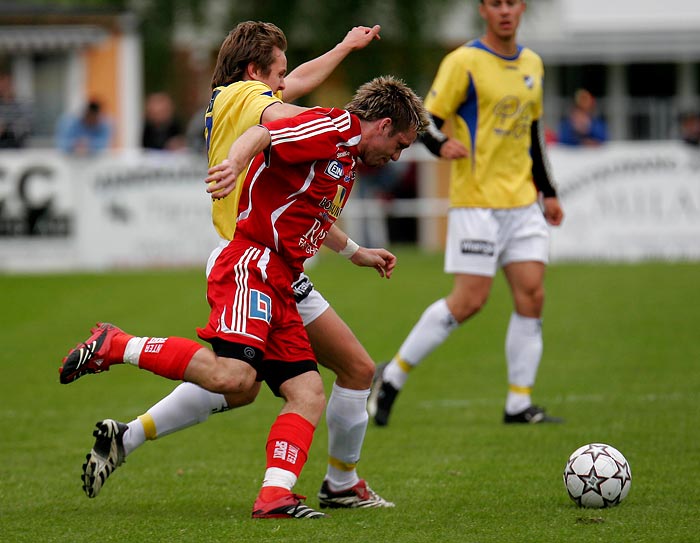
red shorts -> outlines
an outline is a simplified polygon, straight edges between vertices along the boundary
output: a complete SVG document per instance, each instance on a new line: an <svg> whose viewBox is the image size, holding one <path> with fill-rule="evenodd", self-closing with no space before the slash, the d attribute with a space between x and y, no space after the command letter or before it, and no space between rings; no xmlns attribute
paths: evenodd
<svg viewBox="0 0 700 543"><path fill-rule="evenodd" d="M262 246L247 241L234 239L219 255L208 276L207 298L211 308L209 321L206 327L197 329L199 337L205 341L218 340L253 347L264 352L263 359L293 362L316 359L297 309L291 285L294 279L291 269L277 254Z"/></svg>

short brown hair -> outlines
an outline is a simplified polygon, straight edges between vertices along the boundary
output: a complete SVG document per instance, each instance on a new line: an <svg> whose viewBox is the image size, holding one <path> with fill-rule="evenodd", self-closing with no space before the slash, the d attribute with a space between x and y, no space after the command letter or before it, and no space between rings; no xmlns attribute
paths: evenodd
<svg viewBox="0 0 700 543"><path fill-rule="evenodd" d="M211 83L212 89L222 85L226 85L242 80L249 62L254 64L267 76L275 59L274 54L275 46L285 52L287 48L286 36L280 28L271 23L256 21L240 22L227 36L220 47Z"/></svg>
<svg viewBox="0 0 700 543"><path fill-rule="evenodd" d="M392 76L380 76L360 86L351 101L346 105L346 109L360 118L367 121L372 121L384 118L391 118L393 126L393 133L406 131L412 128L421 133L425 131L429 118L421 99L403 81Z"/></svg>

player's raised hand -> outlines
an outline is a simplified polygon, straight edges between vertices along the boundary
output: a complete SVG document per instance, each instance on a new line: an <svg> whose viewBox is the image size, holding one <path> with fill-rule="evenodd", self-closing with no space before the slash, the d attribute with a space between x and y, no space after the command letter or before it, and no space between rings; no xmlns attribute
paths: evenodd
<svg viewBox="0 0 700 543"><path fill-rule="evenodd" d="M350 259L356 266L374 267L382 278L390 278L396 265L397 257L384 248L370 248L360 247Z"/></svg>
<svg viewBox="0 0 700 543"><path fill-rule="evenodd" d="M347 33L341 44L347 47L351 51L361 49L365 47L374 40L381 40L379 33L381 29L380 25L375 25L372 27L360 26L354 27Z"/></svg>
<svg viewBox="0 0 700 543"><path fill-rule="evenodd" d="M229 159L225 159L220 163L208 169L208 177L204 180L207 185L207 192L211 194L212 199L219 199L224 197L231 193L235 188L237 178L240 172Z"/></svg>

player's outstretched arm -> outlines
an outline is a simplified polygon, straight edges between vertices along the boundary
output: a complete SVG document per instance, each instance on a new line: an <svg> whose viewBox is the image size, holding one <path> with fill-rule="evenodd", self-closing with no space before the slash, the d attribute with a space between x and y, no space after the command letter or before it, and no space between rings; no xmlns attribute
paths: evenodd
<svg viewBox="0 0 700 543"><path fill-rule="evenodd" d="M330 229L324 241L325 246L347 258L355 265L365 267L371 267L377 270L380 276L389 279L391 276L396 265L397 257L387 250L382 248L368 248L360 246L350 238L337 226L333 225Z"/></svg>
<svg viewBox="0 0 700 543"><path fill-rule="evenodd" d="M282 102L276 102L265 108L261 117L261 122L266 123L283 118L287 118L295 116L309 109L304 107L299 106Z"/></svg>
<svg viewBox="0 0 700 543"><path fill-rule="evenodd" d="M269 131L261 125L257 125L250 128L234 141L226 158L220 163L208 169L208 177L204 180L208 185L206 190L215 199L223 198L234 190L237 178L247 167L251 160L270 145L271 139Z"/></svg>
<svg viewBox="0 0 700 543"><path fill-rule="evenodd" d="M351 52L365 47L375 40L380 40L379 32L381 28L378 24L372 27L358 26L353 28L346 34L345 38L332 49L320 56L302 64L292 71L285 79L284 100L290 102L307 94L320 85Z"/></svg>

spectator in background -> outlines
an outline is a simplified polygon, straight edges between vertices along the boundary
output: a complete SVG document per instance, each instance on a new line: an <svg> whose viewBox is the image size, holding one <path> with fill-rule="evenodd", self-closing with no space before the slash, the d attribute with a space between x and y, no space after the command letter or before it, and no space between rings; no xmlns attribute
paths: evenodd
<svg viewBox="0 0 700 543"><path fill-rule="evenodd" d="M686 143L695 146L700 146L700 113L692 112L689 111L681 114L679 124L680 122L680 138Z"/></svg>
<svg viewBox="0 0 700 543"><path fill-rule="evenodd" d="M596 99L587 89L578 89L574 96L574 102L567 116L560 122L558 137L558 142L565 145L576 146L597 146L607 141L607 126L605 122L596 112Z"/></svg>
<svg viewBox="0 0 700 543"><path fill-rule="evenodd" d="M9 74L2 73L0 76L0 148L20 148L24 147L31 130L31 107L16 100L14 92L13 82Z"/></svg>
<svg viewBox="0 0 700 543"><path fill-rule="evenodd" d="M175 115L175 108L172 98L164 92L159 92L148 95L145 106L145 115L142 140L142 146L146 149L153 149L174 151L184 149L186 145L183 128L179 120Z"/></svg>
<svg viewBox="0 0 700 543"><path fill-rule="evenodd" d="M103 113L101 103L95 100L91 100L80 115L64 115L59 121L56 133L56 145L58 149L66 153L82 156L93 155L102 151L108 147L111 141L112 127L110 120Z"/></svg>

